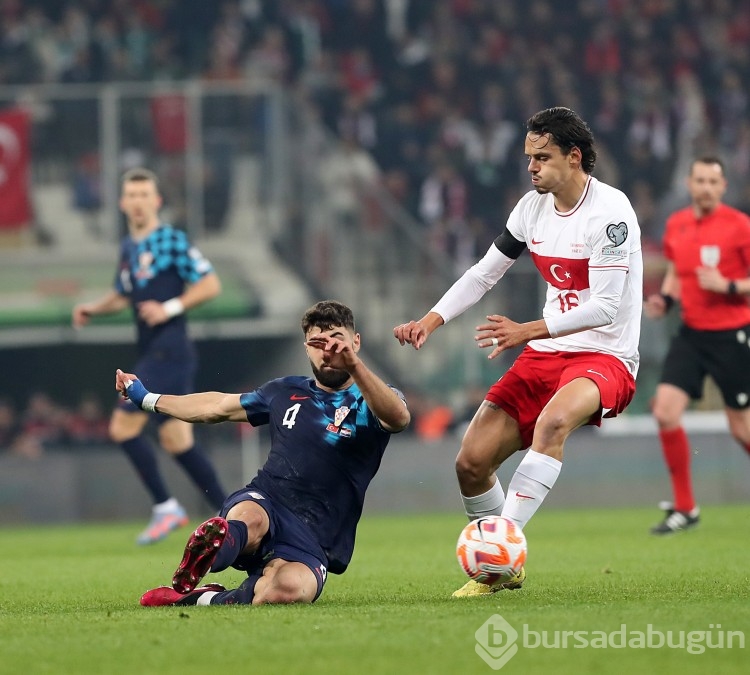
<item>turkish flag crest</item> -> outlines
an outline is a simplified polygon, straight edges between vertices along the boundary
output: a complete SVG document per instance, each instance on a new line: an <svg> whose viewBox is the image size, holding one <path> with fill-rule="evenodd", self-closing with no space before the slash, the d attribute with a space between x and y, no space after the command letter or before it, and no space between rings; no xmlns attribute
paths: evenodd
<svg viewBox="0 0 750 675"><path fill-rule="evenodd" d="M29 186L30 164L29 138L30 134L30 120L27 112L13 109L0 111L0 229L18 229L30 223L32 215Z"/></svg>

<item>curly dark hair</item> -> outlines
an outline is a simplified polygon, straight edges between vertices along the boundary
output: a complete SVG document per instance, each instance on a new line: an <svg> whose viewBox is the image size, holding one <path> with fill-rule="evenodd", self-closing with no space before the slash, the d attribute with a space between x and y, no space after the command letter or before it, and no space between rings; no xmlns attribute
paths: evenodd
<svg viewBox="0 0 750 675"><path fill-rule="evenodd" d="M598 154L594 148L594 139L592 131L586 122L573 110L563 107L553 107L538 112L528 119L526 125L527 131L536 134L549 134L562 151L563 155L568 155L574 147L578 147L582 155L581 164L582 170L588 174L592 174Z"/></svg>
<svg viewBox="0 0 750 675"><path fill-rule="evenodd" d="M317 327L322 331L329 330L334 327L342 326L356 333L354 318L352 310L347 306L340 302L332 300L324 300L317 303L308 309L304 314L301 321L301 328L305 336L312 327Z"/></svg>

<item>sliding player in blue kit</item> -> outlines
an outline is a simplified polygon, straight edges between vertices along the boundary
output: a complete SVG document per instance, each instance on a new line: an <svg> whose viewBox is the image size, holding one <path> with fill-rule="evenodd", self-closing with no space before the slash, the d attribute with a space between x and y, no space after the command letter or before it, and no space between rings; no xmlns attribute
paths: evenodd
<svg viewBox="0 0 750 675"><path fill-rule="evenodd" d="M162 205L157 176L148 169L136 168L124 173L121 183L120 207L127 220L128 234L122 241L119 264L113 288L100 299L75 305L71 321L75 328L83 328L92 317L117 313L131 307L137 328L137 371L147 385L172 394L193 392L193 381L197 366L197 353L188 335L185 312L216 297L221 292L221 283L210 262L190 242L185 233L161 221L159 212ZM152 518L137 538L137 544L152 544L166 537L171 531L188 523L188 516L176 498L171 495L160 471L155 451L143 432L150 417L127 401L121 401L112 414L109 429L111 439L122 447L152 499ZM159 443L181 466L214 510L218 510L226 494L211 463L195 441L191 425L165 417L157 418Z"/></svg>
<svg viewBox="0 0 750 675"><path fill-rule="evenodd" d="M161 395L148 392L133 374L116 371L116 390L143 409L195 423L248 422L253 425L270 424L271 448L267 461L250 484L226 498L219 515L204 522L192 533L171 584L145 592L140 601L143 606L287 603L312 603L320 596L328 573L343 574L351 559L367 487L378 470L391 434L404 430L411 419L402 394L375 375L359 358L360 340L350 308L336 301L323 301L306 310L301 325L314 377L293 376L272 380L252 392L240 394L209 392L180 396ZM247 572L248 577L237 589L229 590L215 583L197 587L204 575L231 567Z"/></svg>

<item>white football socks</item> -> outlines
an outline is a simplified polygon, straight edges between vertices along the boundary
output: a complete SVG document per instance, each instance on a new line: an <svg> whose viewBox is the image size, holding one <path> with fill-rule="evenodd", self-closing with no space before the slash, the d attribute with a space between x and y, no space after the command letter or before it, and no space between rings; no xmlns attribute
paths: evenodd
<svg viewBox="0 0 750 675"><path fill-rule="evenodd" d="M153 513L158 514L172 513L180 508L180 505L176 498L172 497L166 501L153 506Z"/></svg>
<svg viewBox="0 0 750 675"><path fill-rule="evenodd" d="M508 497L501 515L512 520L523 529L539 507L549 491L556 481L561 469L562 463L558 460L530 449L517 468L509 484Z"/></svg>
<svg viewBox="0 0 750 675"><path fill-rule="evenodd" d="M495 481L492 487L486 492L477 496L469 497L461 495L466 513L470 521L484 516L493 515L500 515L503 510L505 502L505 495L499 480L495 475Z"/></svg>
<svg viewBox="0 0 750 675"><path fill-rule="evenodd" d="M210 602L213 597L218 594L218 591L206 591L199 596L196 602L196 605L201 606L206 606L210 605Z"/></svg>

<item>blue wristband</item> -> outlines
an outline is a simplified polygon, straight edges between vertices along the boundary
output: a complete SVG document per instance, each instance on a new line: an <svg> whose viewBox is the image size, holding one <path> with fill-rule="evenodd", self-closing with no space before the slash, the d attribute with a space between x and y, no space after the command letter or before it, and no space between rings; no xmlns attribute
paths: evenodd
<svg viewBox="0 0 750 675"><path fill-rule="evenodd" d="M128 398L137 406L143 410L150 412L154 412L156 403L161 395L149 392L143 385L140 380L136 380L131 381L126 390Z"/></svg>
<svg viewBox="0 0 750 675"><path fill-rule="evenodd" d="M127 385L126 392L129 399L137 406L141 408L145 396L149 393L140 381L136 379L131 381L130 385Z"/></svg>

